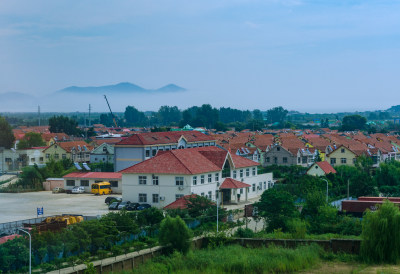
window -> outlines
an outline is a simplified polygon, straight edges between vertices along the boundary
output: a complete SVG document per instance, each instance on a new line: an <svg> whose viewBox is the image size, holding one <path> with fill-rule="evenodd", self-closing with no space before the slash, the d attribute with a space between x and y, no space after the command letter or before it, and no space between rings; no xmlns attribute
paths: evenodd
<svg viewBox="0 0 400 274"><path fill-rule="evenodd" d="M176 186L183 186L184 182L184 178L182 177L175 177Z"/></svg>
<svg viewBox="0 0 400 274"><path fill-rule="evenodd" d="M85 187L89 186L89 180L81 180L80 183L81 186L87 186Z"/></svg>
<svg viewBox="0 0 400 274"><path fill-rule="evenodd" d="M147 194L141 193L138 194L139 198L139 203L147 203Z"/></svg>
<svg viewBox="0 0 400 274"><path fill-rule="evenodd" d="M243 173L244 173L242 168L241 170L240 168L240 178L243 178Z"/></svg>
<svg viewBox="0 0 400 274"><path fill-rule="evenodd" d="M215 173L215 181L218 182L219 180L219 173Z"/></svg>
<svg viewBox="0 0 400 274"><path fill-rule="evenodd" d="M201 184L204 184L205 180L205 175L201 175Z"/></svg>
<svg viewBox="0 0 400 274"><path fill-rule="evenodd" d="M266 157L266 162L269 163L270 161L270 157Z"/></svg>
<svg viewBox="0 0 400 274"><path fill-rule="evenodd" d="M283 163L287 163L288 162L288 158L287 157L283 157L282 159Z"/></svg>
<svg viewBox="0 0 400 274"><path fill-rule="evenodd" d="M150 149L146 149L145 152L145 157L150 157Z"/></svg>
<svg viewBox="0 0 400 274"><path fill-rule="evenodd" d="M246 177L249 177L250 175L250 169L248 168L246 168Z"/></svg>
<svg viewBox="0 0 400 274"><path fill-rule="evenodd" d="M341 158L341 162L342 164L346 164L347 163L347 159L345 158Z"/></svg>
<svg viewBox="0 0 400 274"><path fill-rule="evenodd" d="M266 188L266 182L264 182L264 191Z"/></svg>
<svg viewBox="0 0 400 274"><path fill-rule="evenodd" d="M254 182L252 185L252 190L254 193L256 189L256 185Z"/></svg>
<svg viewBox="0 0 400 274"><path fill-rule="evenodd" d="M231 171L230 165L228 161L226 161L223 168L222 173L222 178L230 177L230 169Z"/></svg>
<svg viewBox="0 0 400 274"><path fill-rule="evenodd" d="M67 180L66 183L67 186L75 186L75 180Z"/></svg>
<svg viewBox="0 0 400 274"><path fill-rule="evenodd" d="M212 197L212 191L209 191L208 193L208 197L211 201Z"/></svg>
<svg viewBox="0 0 400 274"><path fill-rule="evenodd" d="M341 153L345 153L345 149L343 147L341 150Z"/></svg>
<svg viewBox="0 0 400 274"><path fill-rule="evenodd" d="M197 185L197 176L193 176L192 180L193 184L193 185Z"/></svg>
<svg viewBox="0 0 400 274"><path fill-rule="evenodd" d="M205 195L203 191L201 194L201 196L203 196L204 198Z"/></svg>
<svg viewBox="0 0 400 274"><path fill-rule="evenodd" d="M40 162L43 162L45 160L43 159L45 158L41 157L39 159Z"/></svg>
<svg viewBox="0 0 400 274"><path fill-rule="evenodd" d="M158 203L159 201L159 194L152 194L152 202L154 203Z"/></svg>
<svg viewBox="0 0 400 274"><path fill-rule="evenodd" d="M252 169L252 175L255 176L256 176L256 169L254 166Z"/></svg>
<svg viewBox="0 0 400 274"><path fill-rule="evenodd" d="M31 162L35 162L35 158L31 158Z"/></svg>
<svg viewBox="0 0 400 274"><path fill-rule="evenodd" d="M111 185L111 187L118 187L118 181L109 181L109 182Z"/></svg>
<svg viewBox="0 0 400 274"><path fill-rule="evenodd" d="M154 176L153 174L152 179L153 186L154 185L159 185L159 177L158 176Z"/></svg>
<svg viewBox="0 0 400 274"><path fill-rule="evenodd" d="M59 154L54 154L54 158L57 159L59 159Z"/></svg>
<svg viewBox="0 0 400 274"><path fill-rule="evenodd" d="M331 157L330 162L331 165L336 164L336 158L332 158Z"/></svg>
<svg viewBox="0 0 400 274"><path fill-rule="evenodd" d="M154 157L156 155L157 151L158 150L154 149L152 151L152 156Z"/></svg>
<svg viewBox="0 0 400 274"><path fill-rule="evenodd" d="M176 201L177 200L183 197L185 195L181 194L176 194L175 197Z"/></svg>
<svg viewBox="0 0 400 274"><path fill-rule="evenodd" d="M237 176L237 172L235 169L233 172L233 177L235 180Z"/></svg>
<svg viewBox="0 0 400 274"><path fill-rule="evenodd" d="M356 164L356 160L357 162L356 158L353 158L353 164Z"/></svg>
<svg viewBox="0 0 400 274"><path fill-rule="evenodd" d="M142 185L146 185L147 183L147 176L139 176L139 184Z"/></svg>
<svg viewBox="0 0 400 274"><path fill-rule="evenodd" d="M243 188L240 189L240 194L243 194Z"/></svg>
<svg viewBox="0 0 400 274"><path fill-rule="evenodd" d="M46 153L46 159L49 159L50 158L50 154L48 153Z"/></svg>
<svg viewBox="0 0 400 274"><path fill-rule="evenodd" d="M62 154L62 159L66 159L67 158L66 154Z"/></svg>
<svg viewBox="0 0 400 274"><path fill-rule="evenodd" d="M208 183L211 183L212 181L212 174L208 174Z"/></svg>
<svg viewBox="0 0 400 274"><path fill-rule="evenodd" d="M296 158L298 159L298 162L300 165L301 161L301 157Z"/></svg>
<svg viewBox="0 0 400 274"><path fill-rule="evenodd" d="M280 147L278 145L277 150L278 151L280 151Z"/></svg>
<svg viewBox="0 0 400 274"><path fill-rule="evenodd" d="M277 157L273 157L274 159L274 164L277 164L278 162L278 158Z"/></svg>

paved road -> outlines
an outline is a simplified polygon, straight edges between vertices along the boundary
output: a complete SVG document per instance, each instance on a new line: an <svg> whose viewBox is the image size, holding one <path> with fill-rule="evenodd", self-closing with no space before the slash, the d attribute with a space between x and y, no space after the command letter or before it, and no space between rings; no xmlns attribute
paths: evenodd
<svg viewBox="0 0 400 274"><path fill-rule="evenodd" d="M18 193L0 193L0 223L15 221L26 219L35 218L37 207L44 207L44 216L47 216L59 214L79 214L93 216L109 213L107 205L103 202L106 196L98 196L91 194L66 194L62 193L58 194L52 194L51 191L42 191L40 192ZM111 195L117 197L121 197L121 195Z"/></svg>

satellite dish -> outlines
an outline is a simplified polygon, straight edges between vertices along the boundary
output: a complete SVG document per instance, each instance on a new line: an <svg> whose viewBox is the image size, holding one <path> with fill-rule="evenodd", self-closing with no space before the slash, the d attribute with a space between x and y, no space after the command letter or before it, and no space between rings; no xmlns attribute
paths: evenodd
<svg viewBox="0 0 400 274"><path fill-rule="evenodd" d="M74 165L75 166L77 170L81 171L82 169L82 168L79 164L75 162Z"/></svg>

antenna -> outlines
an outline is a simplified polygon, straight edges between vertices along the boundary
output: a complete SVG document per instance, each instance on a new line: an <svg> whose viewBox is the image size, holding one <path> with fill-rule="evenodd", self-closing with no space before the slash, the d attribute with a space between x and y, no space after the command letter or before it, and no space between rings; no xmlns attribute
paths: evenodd
<svg viewBox="0 0 400 274"><path fill-rule="evenodd" d="M76 162L75 161L74 165L78 171L81 171L82 169L82 167Z"/></svg>

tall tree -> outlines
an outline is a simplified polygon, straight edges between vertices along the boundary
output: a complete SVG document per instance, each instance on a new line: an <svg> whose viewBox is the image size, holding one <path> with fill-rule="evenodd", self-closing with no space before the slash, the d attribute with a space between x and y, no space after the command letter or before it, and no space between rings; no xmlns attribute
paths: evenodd
<svg viewBox="0 0 400 274"><path fill-rule="evenodd" d="M145 125L146 123L146 118L145 114L134 107L132 106L127 106L125 111L124 116L128 125L134 126L138 126Z"/></svg>
<svg viewBox="0 0 400 274"><path fill-rule="evenodd" d="M365 117L358 115L347 115L349 116L345 116L342 121L342 125L341 130L344 131L362 130L365 129L367 120Z"/></svg>
<svg viewBox="0 0 400 274"><path fill-rule="evenodd" d="M46 144L42 138L40 133L30 132L28 133L26 133L24 137L20 140L17 146L18 149L24 149L34 147L38 147L43 146Z"/></svg>
<svg viewBox="0 0 400 274"><path fill-rule="evenodd" d="M163 125L170 125L173 123L177 123L180 121L181 117L181 113L177 106L169 107L171 106L161 106L157 114L159 122Z"/></svg>
<svg viewBox="0 0 400 274"><path fill-rule="evenodd" d="M203 126L209 128L213 128L216 122L219 121L219 113L217 109L213 108L212 107L212 106L208 104L204 104L197 110L196 115L196 117L194 121L194 126Z"/></svg>
<svg viewBox="0 0 400 274"><path fill-rule="evenodd" d="M12 129L8 122L7 123L6 119L0 116L0 147L4 147L4 148L8 149L12 147L15 140L14 133L13 135Z"/></svg>
<svg viewBox="0 0 400 274"><path fill-rule="evenodd" d="M55 133L64 133L70 135L75 135L75 136L80 134L80 130L78 128L78 124L76 120L60 115L62 116L53 116L53 117L49 119L49 123L50 129L49 127L50 132Z"/></svg>
<svg viewBox="0 0 400 274"><path fill-rule="evenodd" d="M279 123L283 123L288 112L287 110L280 106L268 110L267 113L267 119L268 123L273 123L277 122Z"/></svg>

